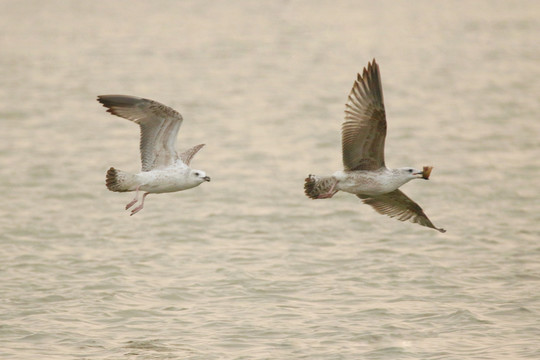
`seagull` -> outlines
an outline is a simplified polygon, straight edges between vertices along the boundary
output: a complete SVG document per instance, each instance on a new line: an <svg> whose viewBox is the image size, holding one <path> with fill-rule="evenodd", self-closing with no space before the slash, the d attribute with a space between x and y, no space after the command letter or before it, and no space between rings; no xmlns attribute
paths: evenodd
<svg viewBox="0 0 540 360"><path fill-rule="evenodd" d="M345 120L342 125L342 157L344 170L335 172L332 176L322 176L310 175L306 178L304 188L306 196L313 199L325 199L330 198L340 190L354 194L365 203L373 207L378 213L396 218L402 221L408 220L444 233L445 229L435 227L426 215L420 206L402 192L399 187L414 179L423 179L428 180L433 167L425 166L422 171L411 167L390 169L385 166L384 153L384 148L387 126L379 67L374 58L363 71L362 75L358 74L357 78L349 95L345 111Z"/></svg>
<svg viewBox="0 0 540 360"><path fill-rule="evenodd" d="M139 192L144 191L141 202L138 206L132 209L131 216L143 209L146 196L151 193L164 193L180 191L192 188L211 180L204 171L192 169L188 166L194 156L205 144L199 144L179 154L175 151L175 144L178 132L183 120L182 116L175 110L158 102L140 97L123 95L101 95L96 99L112 114L127 119L136 123L140 126L140 151L142 166L142 171L136 174L132 174L112 167L106 173L106 186L110 191L119 192L135 191L135 198L125 206L126 211L139 201Z"/></svg>

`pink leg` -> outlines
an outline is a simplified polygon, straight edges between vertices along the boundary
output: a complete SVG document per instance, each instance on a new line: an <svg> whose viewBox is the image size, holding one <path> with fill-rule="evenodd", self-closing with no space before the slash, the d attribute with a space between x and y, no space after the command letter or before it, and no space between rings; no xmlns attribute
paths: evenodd
<svg viewBox="0 0 540 360"><path fill-rule="evenodd" d="M132 216L138 212L143 209L144 203L146 196L150 193L148 192L147 192L143 194L141 204L137 207L133 209L130 215L131 216Z"/></svg>
<svg viewBox="0 0 540 360"><path fill-rule="evenodd" d="M130 202L126 205L125 209L127 210L128 209L132 206L138 201L139 191L139 187L137 187L136 190L135 198Z"/></svg>
<svg viewBox="0 0 540 360"><path fill-rule="evenodd" d="M321 195L317 196L317 199L322 199L331 198L334 194L338 192L338 190L335 190L335 186L337 185L337 181L335 181L332 186L327 193L323 194L319 194Z"/></svg>

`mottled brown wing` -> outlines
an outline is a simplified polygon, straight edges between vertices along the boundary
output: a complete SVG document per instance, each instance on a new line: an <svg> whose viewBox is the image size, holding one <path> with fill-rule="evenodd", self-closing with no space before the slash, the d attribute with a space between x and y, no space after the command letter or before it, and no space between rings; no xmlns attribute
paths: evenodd
<svg viewBox="0 0 540 360"><path fill-rule="evenodd" d="M140 147L142 167L142 171L148 171L157 168L162 168L171 165L178 157L175 148L175 144L178 132L183 120L181 115L173 109L167 106L152 100L133 96L121 95L102 95L98 97L98 101L108 108L107 112L132 121L140 125L141 134Z"/></svg>
<svg viewBox="0 0 540 360"><path fill-rule="evenodd" d="M363 75L359 74L348 97L345 113L345 120L342 126L342 144L343 162L345 170L376 170L385 166L384 155L384 148L387 126L384 105L382 88L378 64L373 60L363 71Z"/></svg>
<svg viewBox="0 0 540 360"><path fill-rule="evenodd" d="M357 195L364 203L372 206L378 213L404 221L408 220L415 223L438 230L443 233L447 231L444 229L435 227L426 215L420 206L398 189L383 195L377 196Z"/></svg>

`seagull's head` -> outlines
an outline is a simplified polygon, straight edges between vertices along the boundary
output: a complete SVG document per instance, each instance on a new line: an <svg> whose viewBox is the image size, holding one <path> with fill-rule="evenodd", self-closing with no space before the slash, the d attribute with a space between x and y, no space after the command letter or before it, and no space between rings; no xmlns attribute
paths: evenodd
<svg viewBox="0 0 540 360"><path fill-rule="evenodd" d="M206 182L204 181L210 182L210 180L211 180L209 176L207 176L205 172L201 170L192 169L190 173L190 177L196 182L200 184L201 183Z"/></svg>
<svg viewBox="0 0 540 360"><path fill-rule="evenodd" d="M419 178L423 178L427 180L428 179L424 177L424 174L422 170L420 170L413 168L409 167L406 167L398 169L400 173L403 177L408 179L408 181Z"/></svg>

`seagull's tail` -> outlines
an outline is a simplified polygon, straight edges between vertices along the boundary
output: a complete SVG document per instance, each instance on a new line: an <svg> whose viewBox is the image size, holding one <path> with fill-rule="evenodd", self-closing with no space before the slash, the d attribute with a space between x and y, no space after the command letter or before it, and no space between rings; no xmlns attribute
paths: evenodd
<svg viewBox="0 0 540 360"><path fill-rule="evenodd" d="M328 194L332 188L335 183L335 179L331 176L318 176L310 174L305 180L304 189L306 196L312 199L318 199L320 195Z"/></svg>
<svg viewBox="0 0 540 360"><path fill-rule="evenodd" d="M116 169L112 167L107 171L106 178L106 186L110 191L119 192L134 191L137 185L135 179L135 175L128 173L124 171Z"/></svg>

